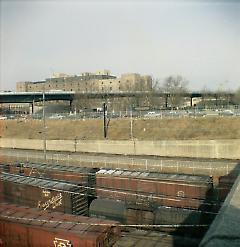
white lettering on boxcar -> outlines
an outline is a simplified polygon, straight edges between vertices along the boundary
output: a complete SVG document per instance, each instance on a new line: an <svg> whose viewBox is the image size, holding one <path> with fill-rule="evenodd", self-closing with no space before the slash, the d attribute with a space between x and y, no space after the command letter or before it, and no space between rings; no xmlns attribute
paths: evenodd
<svg viewBox="0 0 240 247"><path fill-rule="evenodd" d="M184 197L185 195L184 191L178 191L177 194L178 197Z"/></svg>
<svg viewBox="0 0 240 247"><path fill-rule="evenodd" d="M50 206L53 210L54 209L59 206L62 205L62 194L60 193L58 194L55 196L54 196L45 202L38 201L38 208L40 208L44 210L48 209Z"/></svg>
<svg viewBox="0 0 240 247"><path fill-rule="evenodd" d="M73 246L70 241L70 240L61 239L59 238L55 238L54 242L53 240L54 244L54 247L73 247Z"/></svg>
<svg viewBox="0 0 240 247"><path fill-rule="evenodd" d="M42 193L44 196L45 197L49 197L51 194L51 192L47 190L44 190L43 188Z"/></svg>

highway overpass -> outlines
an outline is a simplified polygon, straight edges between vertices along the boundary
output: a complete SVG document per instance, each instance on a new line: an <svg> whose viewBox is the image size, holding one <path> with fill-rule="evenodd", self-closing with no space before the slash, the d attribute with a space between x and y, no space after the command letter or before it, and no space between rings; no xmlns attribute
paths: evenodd
<svg viewBox="0 0 240 247"><path fill-rule="evenodd" d="M81 98L89 98L93 99L96 98L106 99L120 97L134 97L141 96L160 97L165 98L165 106L168 107L168 98L173 94L160 92L142 91L131 91L109 92L90 92L60 91L45 91L45 101L51 101L60 100L69 101L71 105L75 97ZM43 100L43 92L0 92L0 103L30 103L34 105L34 102L39 102ZM186 97L190 98L191 104L192 107L192 99L199 97L210 97L216 99L216 105L218 98L224 96L228 96L231 100L234 93L208 93L192 92L188 92L180 95L182 97Z"/></svg>

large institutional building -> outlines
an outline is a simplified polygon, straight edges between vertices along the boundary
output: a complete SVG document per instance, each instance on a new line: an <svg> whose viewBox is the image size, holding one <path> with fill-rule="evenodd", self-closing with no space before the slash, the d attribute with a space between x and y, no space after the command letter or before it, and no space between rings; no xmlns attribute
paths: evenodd
<svg viewBox="0 0 240 247"><path fill-rule="evenodd" d="M101 71L94 73L85 72L80 75L69 75L61 73L55 73L52 77L42 81L38 81L32 82L28 81L22 82L17 82L17 91L20 92L44 91L57 90L67 91L84 92L108 92L131 91L150 91L152 88L152 80L151 76L147 75L142 76L136 73L126 74L122 74L119 79L115 76L111 75L109 70L105 70Z"/></svg>

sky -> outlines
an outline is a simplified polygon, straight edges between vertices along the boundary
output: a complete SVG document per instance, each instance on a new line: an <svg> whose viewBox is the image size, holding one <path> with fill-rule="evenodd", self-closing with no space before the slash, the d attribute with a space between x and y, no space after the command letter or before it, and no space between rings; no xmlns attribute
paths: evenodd
<svg viewBox="0 0 240 247"><path fill-rule="evenodd" d="M133 73L148 74L163 82L165 78L171 75L181 75L189 81L188 88L194 91L206 89L213 90L235 90L240 87L240 0L217 0L156 1L152 0L100 0L96 1L66 0L44 0L38 1L22 0L0 0L0 90L15 90L17 81L34 81L43 80L50 77L54 71L69 74L79 74L83 72L94 72L98 70L109 69L113 75L119 76L125 73Z"/></svg>

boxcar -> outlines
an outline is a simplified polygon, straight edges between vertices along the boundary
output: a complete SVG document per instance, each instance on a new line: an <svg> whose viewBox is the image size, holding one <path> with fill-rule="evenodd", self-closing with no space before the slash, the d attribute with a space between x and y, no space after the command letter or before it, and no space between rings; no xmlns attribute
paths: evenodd
<svg viewBox="0 0 240 247"><path fill-rule="evenodd" d="M19 174L23 174L27 176L39 177L44 178L52 179L62 181L66 181L74 184L83 185L87 187L88 197L88 203L90 204L93 199L95 198L96 194L95 190L96 176L96 171L100 170L97 168L78 167L74 166L68 166L56 164L48 164L28 163L15 163L10 166L10 173Z"/></svg>
<svg viewBox="0 0 240 247"><path fill-rule="evenodd" d="M154 212L154 224L159 225L172 225L172 227L169 227L159 228L160 230L169 232L174 231L180 234L185 233L188 235L192 235L200 237L201 236L205 233L215 216L215 214L211 212L201 211L189 209L171 207L159 206ZM182 225L187 225L187 227L186 227Z"/></svg>
<svg viewBox="0 0 240 247"><path fill-rule="evenodd" d="M25 176L6 173L1 173L0 179L2 184L3 196L3 200L7 202L32 207L37 207L45 210L50 209L56 211L67 213L86 215L88 214L87 194L85 186L83 187L67 183L46 179L36 178Z"/></svg>
<svg viewBox="0 0 240 247"><path fill-rule="evenodd" d="M90 218L82 216L70 215L54 212L40 210L17 206L12 204L0 204L0 240L3 244L4 247L39 247L54 246L77 247L110 247L119 239L120 233L120 229L117 225L117 222Z"/></svg>
<svg viewBox="0 0 240 247"><path fill-rule="evenodd" d="M0 173L5 172L9 172L10 168L10 166L6 164L0 164Z"/></svg>
<svg viewBox="0 0 240 247"><path fill-rule="evenodd" d="M212 191L213 185L212 179L208 176L198 176L179 174L167 174L152 172L129 171L121 170L111 170L101 169L96 174L96 189L98 197L106 198L117 199L136 204L146 204L146 207L156 204L170 206L192 208L198 208L206 200L210 199Z"/></svg>
<svg viewBox="0 0 240 247"><path fill-rule="evenodd" d="M154 218L153 212L149 211L130 208L128 208L125 202L113 200L105 199L95 199L91 204L89 210L89 216L106 219L115 220L120 222L124 224L136 225L141 224L153 224Z"/></svg>
<svg viewBox="0 0 240 247"><path fill-rule="evenodd" d="M219 177L218 194L218 198L220 201L224 201L225 200L233 185L236 179L237 175L227 175Z"/></svg>
<svg viewBox="0 0 240 247"><path fill-rule="evenodd" d="M79 184L83 184L95 187L95 173L100 169L96 168L79 167L75 166L68 166L56 164L48 164L26 163L15 163L10 166L10 173L19 174L23 174L27 176L31 176L48 178L53 179L69 181L73 183Z"/></svg>
<svg viewBox="0 0 240 247"><path fill-rule="evenodd" d="M114 245L114 247L167 247L196 247L200 244L200 239L191 238L173 235L169 235L169 234L152 231L136 230L129 233L123 233L123 235Z"/></svg>
<svg viewBox="0 0 240 247"><path fill-rule="evenodd" d="M94 217L105 219L108 219L118 221L124 224L127 222L126 215L127 217L127 210L126 205L124 202L120 201L105 199L96 199L92 201L89 208L89 216Z"/></svg>

